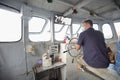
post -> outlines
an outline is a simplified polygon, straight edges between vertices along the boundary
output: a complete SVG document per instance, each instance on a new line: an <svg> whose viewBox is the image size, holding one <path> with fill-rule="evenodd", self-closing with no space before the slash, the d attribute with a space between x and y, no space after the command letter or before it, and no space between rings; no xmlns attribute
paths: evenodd
<svg viewBox="0 0 120 80"><path fill-rule="evenodd" d="M55 34L54 21L54 13L51 18L51 23L50 21L51 25L50 24L51 31L50 29L51 33L51 43L53 43L54 45L55 41Z"/></svg>
<svg viewBox="0 0 120 80"><path fill-rule="evenodd" d="M74 20L71 19L70 31L70 38L73 38L73 32L72 21Z"/></svg>

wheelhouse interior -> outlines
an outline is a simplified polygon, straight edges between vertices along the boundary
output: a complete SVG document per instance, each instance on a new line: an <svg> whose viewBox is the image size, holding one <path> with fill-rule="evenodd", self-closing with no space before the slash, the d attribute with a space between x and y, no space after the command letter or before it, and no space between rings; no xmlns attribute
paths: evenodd
<svg viewBox="0 0 120 80"><path fill-rule="evenodd" d="M105 41L107 45L111 48L112 52L116 54L118 53L118 44L120 33L120 0L0 0L0 76L1 80L104 80L92 74L86 72L78 71L76 67L77 62L68 54L70 53L63 53L67 48L66 44L67 45L72 38L78 38L80 33L83 32L82 23L83 21L87 19L91 19L94 23L93 28L100 31L104 34ZM44 58L48 55L52 57L52 61L55 64L51 64L48 59L44 65L49 67L40 67L43 63L43 58Z"/></svg>

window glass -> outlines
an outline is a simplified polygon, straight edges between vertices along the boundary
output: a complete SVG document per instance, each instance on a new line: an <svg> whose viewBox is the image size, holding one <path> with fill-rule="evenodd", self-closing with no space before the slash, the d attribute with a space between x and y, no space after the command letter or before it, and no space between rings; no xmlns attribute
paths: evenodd
<svg viewBox="0 0 120 80"><path fill-rule="evenodd" d="M84 31L84 28L81 26L78 31L76 35L72 35L75 37L79 37L80 33Z"/></svg>
<svg viewBox="0 0 120 80"><path fill-rule="evenodd" d="M77 34L78 31L80 27L80 24L74 24L72 25L73 33L73 34Z"/></svg>
<svg viewBox="0 0 120 80"><path fill-rule="evenodd" d="M21 39L21 14L9 11L1 9L0 10L0 42L12 42L17 41Z"/></svg>
<svg viewBox="0 0 120 80"><path fill-rule="evenodd" d="M54 25L55 27L55 31L56 33L61 31L63 27L64 26L60 24L56 24Z"/></svg>
<svg viewBox="0 0 120 80"><path fill-rule="evenodd" d="M112 29L111 31L111 26L108 24L104 24L102 28L105 40L106 39L111 39L113 36Z"/></svg>
<svg viewBox="0 0 120 80"><path fill-rule="evenodd" d="M81 29L82 29L80 24L73 24L73 28L72 26L73 30L73 37L78 37L81 32L82 32Z"/></svg>
<svg viewBox="0 0 120 80"><path fill-rule="evenodd" d="M96 30L99 30L98 25L99 24L93 24L93 28Z"/></svg>
<svg viewBox="0 0 120 80"><path fill-rule="evenodd" d="M39 42L40 41L44 42L44 41L50 41L50 31L49 31L50 30L50 21L47 22L46 26L44 26L45 25L45 22L44 21L42 23L41 22L38 23L38 22L35 25L40 25L39 27L36 27L36 29L34 29L35 32L31 31L32 33L29 33L29 39L34 42ZM41 32L42 28L43 28L43 26L44 26L44 28L43 31ZM36 19L34 23L36 22ZM38 20L39 22L40 20ZM42 24L40 25L40 23ZM38 28L39 30L37 30ZM38 31L38 33L36 33ZM33 27L34 27L34 24ZM30 22L29 22L30 23ZM43 23L44 23L44 24Z"/></svg>
<svg viewBox="0 0 120 80"><path fill-rule="evenodd" d="M29 32L41 32L44 26L46 21L45 20L45 19L34 17L32 17L29 22Z"/></svg>
<svg viewBox="0 0 120 80"><path fill-rule="evenodd" d="M77 34L78 31L80 27L80 24L72 24L73 35ZM70 26L67 31L67 34L71 35L70 34Z"/></svg>
<svg viewBox="0 0 120 80"><path fill-rule="evenodd" d="M117 34L120 39L120 22L115 22L117 23L114 23Z"/></svg>
<svg viewBox="0 0 120 80"><path fill-rule="evenodd" d="M55 35L55 39L58 41L63 41L66 36L70 37L68 36L70 35L66 34L66 32L69 26L68 25L64 25L61 31L60 32L56 32ZM56 29L57 26L57 28L60 27L59 30L61 27L62 26L55 25L55 28ZM55 30L55 31L56 31L56 30Z"/></svg>
<svg viewBox="0 0 120 80"><path fill-rule="evenodd" d="M58 24L56 24L55 27L55 31L59 31L61 32L56 32L55 35L55 39L58 41L63 41L66 36L70 37L70 26L66 25L65 26ZM80 24L72 24L73 33L73 37L77 37L79 29L80 29Z"/></svg>

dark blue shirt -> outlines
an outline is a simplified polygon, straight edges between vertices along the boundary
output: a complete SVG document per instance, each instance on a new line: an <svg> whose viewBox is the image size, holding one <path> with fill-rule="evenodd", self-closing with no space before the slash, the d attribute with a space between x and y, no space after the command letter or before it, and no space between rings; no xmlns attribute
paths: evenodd
<svg viewBox="0 0 120 80"><path fill-rule="evenodd" d="M102 32L94 30L93 28L90 28L80 34L78 41L78 45L82 46L83 48L84 57L83 58L89 66L91 66L97 68L107 68L109 65L109 59L106 46L103 34L102 33Z"/></svg>

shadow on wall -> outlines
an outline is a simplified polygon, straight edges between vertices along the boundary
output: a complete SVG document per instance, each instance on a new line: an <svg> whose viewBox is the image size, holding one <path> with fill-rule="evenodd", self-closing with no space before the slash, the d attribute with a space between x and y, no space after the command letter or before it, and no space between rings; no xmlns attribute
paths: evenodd
<svg viewBox="0 0 120 80"><path fill-rule="evenodd" d="M48 51L50 44L51 43L46 43L42 42L44 43L40 42L42 43L35 44L35 54L38 58L38 56L41 57L42 57L43 54L48 52Z"/></svg>

